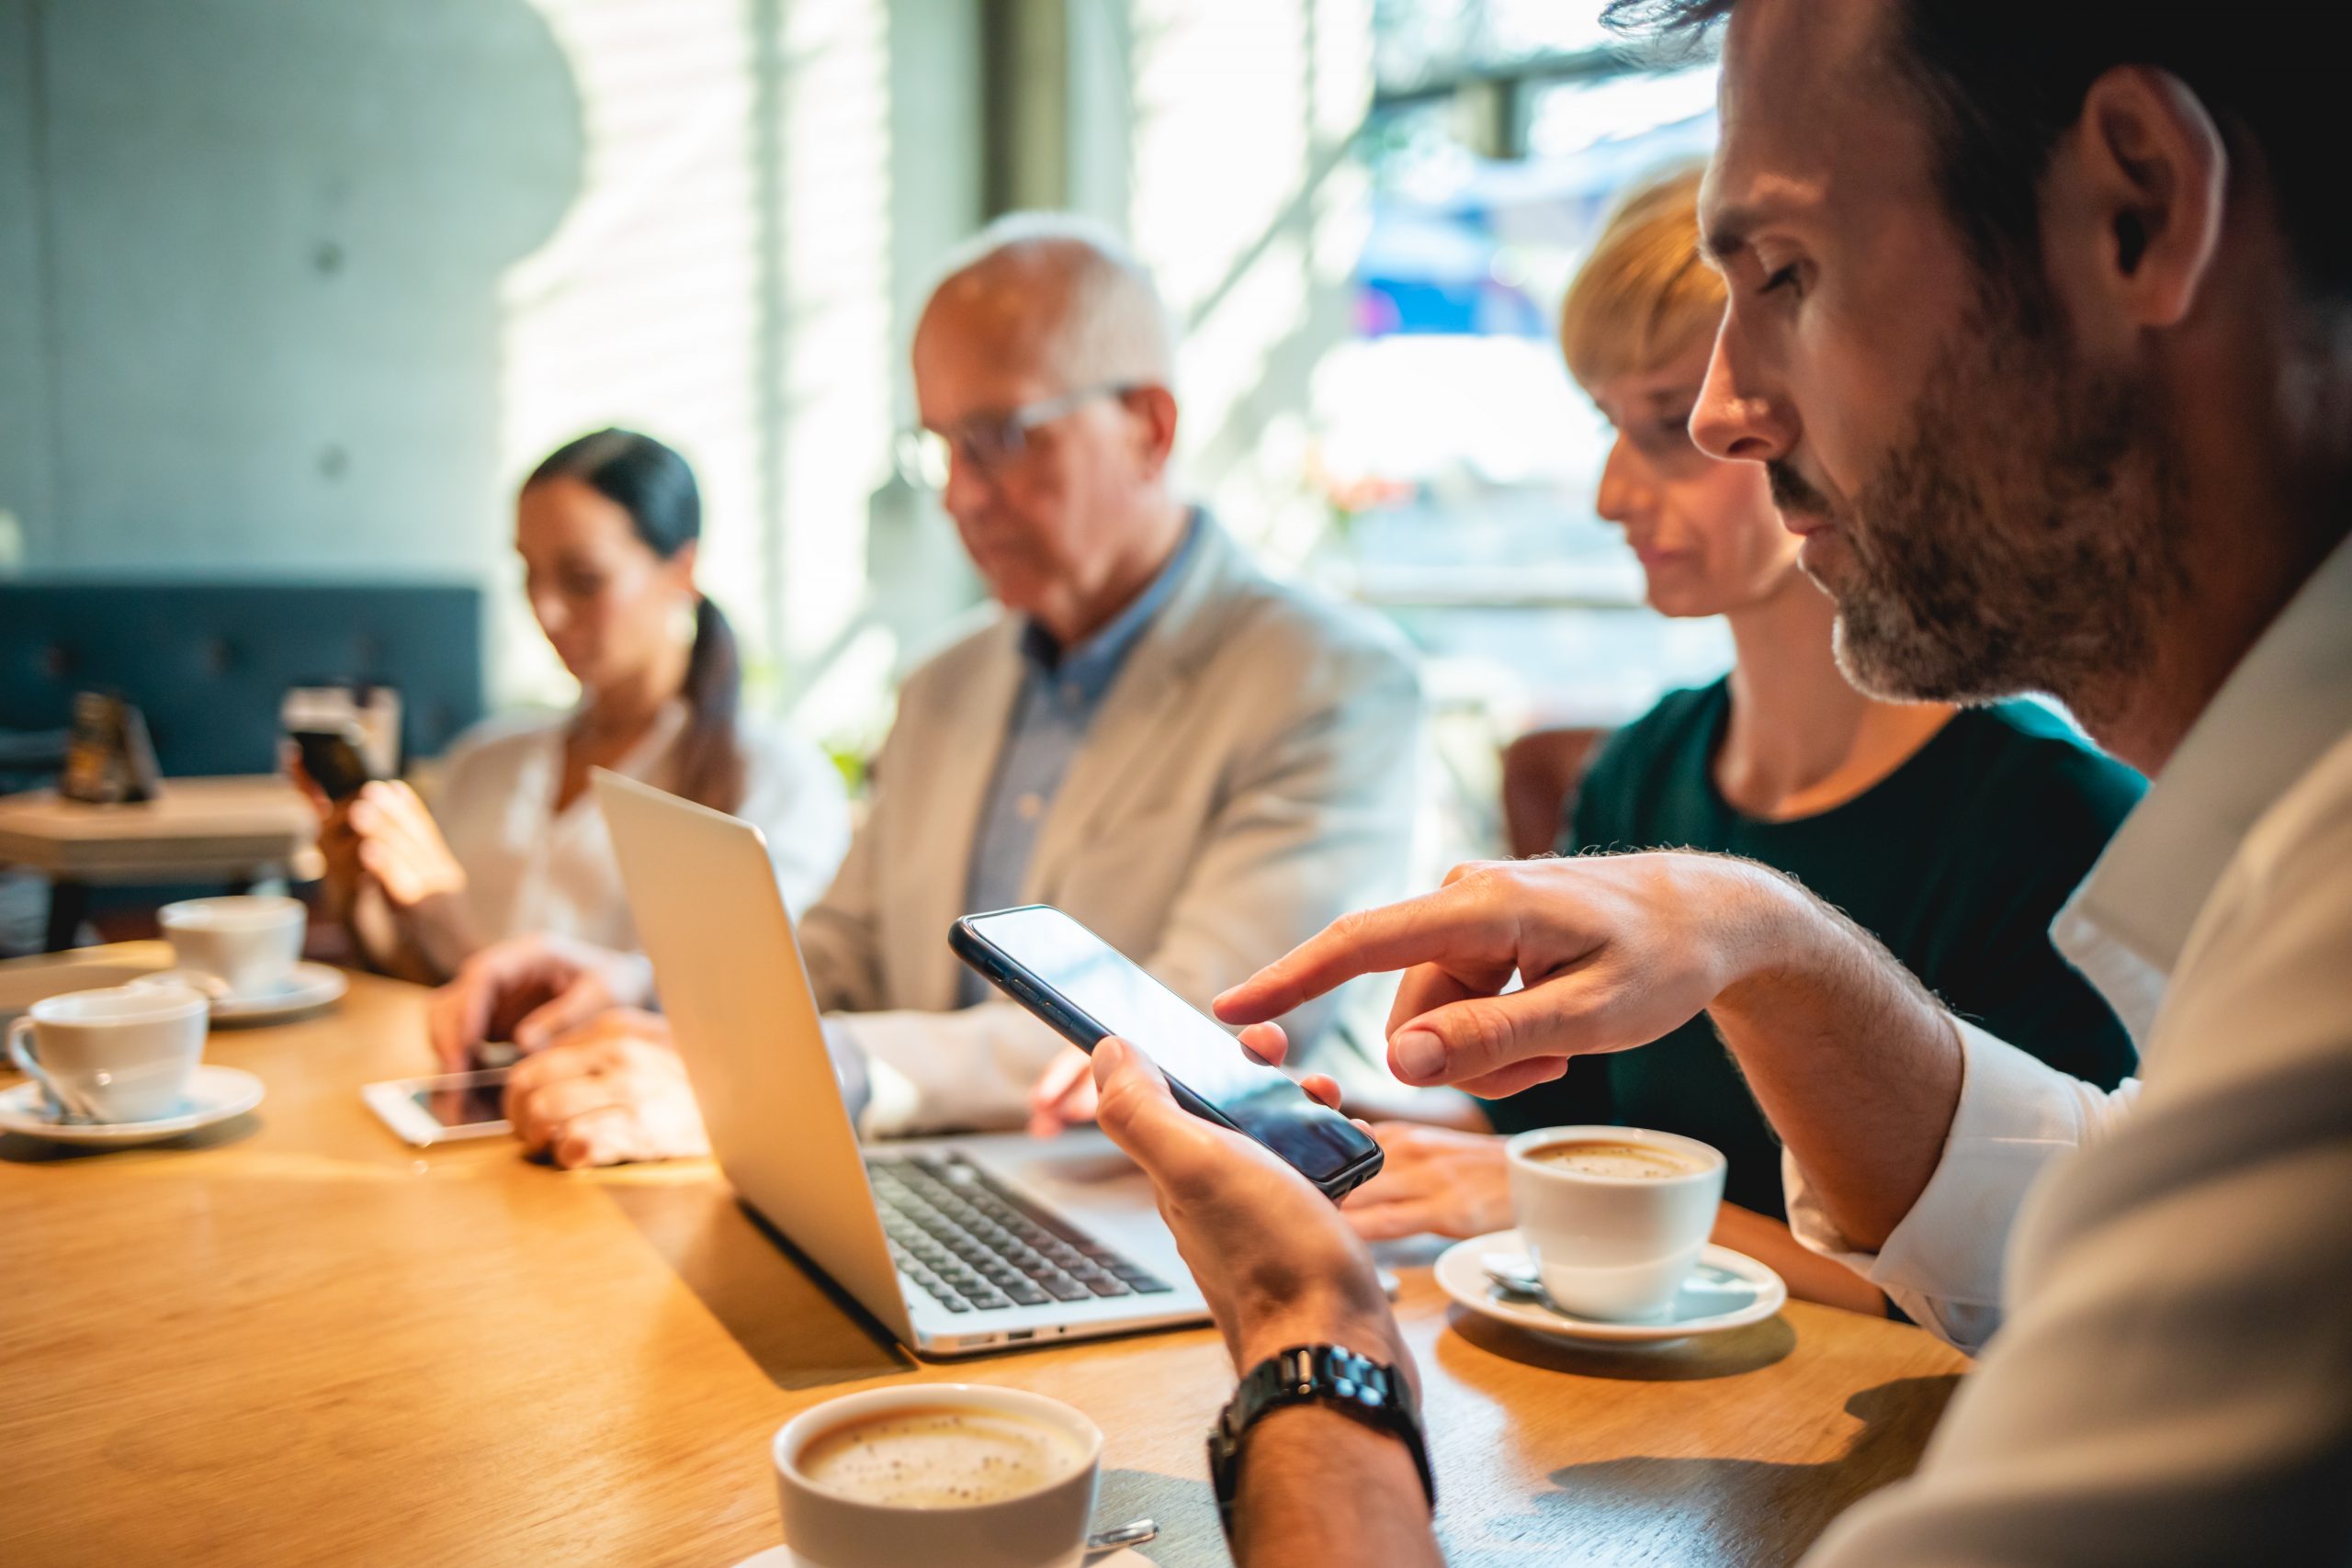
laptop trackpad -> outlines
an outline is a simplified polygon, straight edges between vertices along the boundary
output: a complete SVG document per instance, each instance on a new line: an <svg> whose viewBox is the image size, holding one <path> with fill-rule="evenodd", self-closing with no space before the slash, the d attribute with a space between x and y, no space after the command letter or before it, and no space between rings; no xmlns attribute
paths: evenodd
<svg viewBox="0 0 2352 1568"><path fill-rule="evenodd" d="M1124 1211L1140 1206L1156 1213L1150 1185L1137 1167L1102 1134L1091 1128L1076 1130L1046 1141L1017 1134L961 1136L944 1142L1045 1198L1091 1206L1108 1202Z"/></svg>
<svg viewBox="0 0 2352 1568"><path fill-rule="evenodd" d="M988 1134L940 1140L1047 1204L1102 1241L1157 1271L1174 1269L1173 1279L1189 1279L1157 1209L1151 1187L1139 1169L1099 1131L1084 1128L1045 1141L1020 1134Z"/></svg>

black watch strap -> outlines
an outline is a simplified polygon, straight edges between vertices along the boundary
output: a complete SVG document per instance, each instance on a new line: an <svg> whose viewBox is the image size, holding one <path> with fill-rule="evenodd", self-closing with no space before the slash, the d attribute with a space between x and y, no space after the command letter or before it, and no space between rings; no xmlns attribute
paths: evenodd
<svg viewBox="0 0 2352 1568"><path fill-rule="evenodd" d="M1208 1439L1209 1467L1221 1520L1230 1537L1241 1446L1249 1430L1265 1413L1286 1405L1310 1402L1326 1405L1403 1441L1412 1457L1432 1512L1435 1507L1435 1486L1423 1433L1408 1388L1396 1369L1334 1344L1289 1346L1245 1373Z"/></svg>

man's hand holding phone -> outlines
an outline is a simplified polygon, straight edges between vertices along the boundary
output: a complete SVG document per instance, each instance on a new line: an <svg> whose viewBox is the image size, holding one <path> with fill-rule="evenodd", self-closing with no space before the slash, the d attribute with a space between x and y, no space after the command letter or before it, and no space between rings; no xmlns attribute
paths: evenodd
<svg viewBox="0 0 2352 1568"><path fill-rule="evenodd" d="M1096 1044L1089 1066L1101 1128L1151 1178L1159 1207L1221 1329L1237 1369L1245 1370L1292 1344L1337 1343L1396 1366L1417 1377L1366 1246L1342 1213L1314 1184L1261 1144L1180 1107L1163 1074L1136 1049L1114 1035Z"/></svg>

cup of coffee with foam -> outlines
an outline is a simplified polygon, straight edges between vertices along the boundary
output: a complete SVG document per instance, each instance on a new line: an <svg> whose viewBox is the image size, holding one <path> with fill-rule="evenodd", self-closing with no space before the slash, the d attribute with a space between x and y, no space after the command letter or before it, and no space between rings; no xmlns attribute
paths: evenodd
<svg viewBox="0 0 2352 1568"><path fill-rule="evenodd" d="M1665 1314L1697 1261L1713 1229L1724 1186L1726 1160L1711 1145L1676 1134L1627 1127L1584 1125L1534 1130L1514 1136L1506 1146L1515 1220L1547 1295L1566 1312L1600 1319L1637 1320Z"/></svg>
<svg viewBox="0 0 2352 1568"><path fill-rule="evenodd" d="M288 897L232 896L186 900L166 905L158 913L158 923L173 948L178 971L175 977L226 998L248 1000L266 997L286 985L299 959L307 928L307 908L300 900Z"/></svg>
<svg viewBox="0 0 2352 1568"><path fill-rule="evenodd" d="M805 1411L779 1429L772 1444L786 1541L801 1568L1071 1568L1080 1562L1095 1495L1103 1437L1091 1422L1069 1405L1023 1391L967 1384L920 1384L848 1394Z"/></svg>

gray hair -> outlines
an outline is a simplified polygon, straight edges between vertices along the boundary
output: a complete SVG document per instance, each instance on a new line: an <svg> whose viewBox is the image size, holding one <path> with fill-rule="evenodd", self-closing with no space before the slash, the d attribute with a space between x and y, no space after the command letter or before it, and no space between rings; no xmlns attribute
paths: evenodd
<svg viewBox="0 0 2352 1568"><path fill-rule="evenodd" d="M930 295L924 314L951 295L973 299L997 294L1008 311L1035 312L1035 325L1053 341L1045 351L1072 385L1171 385L1175 368L1175 329L1150 272L1109 226L1079 215L1061 212L1015 212L1000 217L950 254Z"/></svg>

